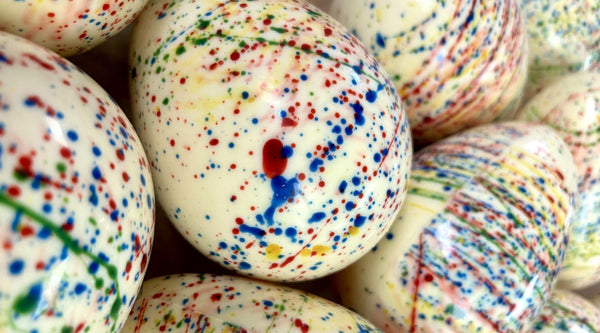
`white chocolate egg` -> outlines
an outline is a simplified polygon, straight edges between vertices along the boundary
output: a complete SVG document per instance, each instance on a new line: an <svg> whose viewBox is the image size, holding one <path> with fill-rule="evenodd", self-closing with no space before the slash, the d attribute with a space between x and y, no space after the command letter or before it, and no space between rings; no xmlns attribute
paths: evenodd
<svg viewBox="0 0 600 333"><path fill-rule="evenodd" d="M133 121L143 142L151 164L159 202L180 232L206 256L242 274L271 280L292 281L312 279L332 273L350 264L370 249L385 234L403 202L412 153L409 127L399 96L378 63L345 28L315 7L303 1L177 1L156 0L140 17L134 30L131 52L131 77Z"/></svg>
<svg viewBox="0 0 600 333"><path fill-rule="evenodd" d="M209 329L213 332L287 332L291 333L322 332L381 332L375 326L346 308L314 295L286 287L238 277L203 274L183 274L153 278L145 282L122 332L126 333L143 332L204 332Z"/></svg>
<svg viewBox="0 0 600 333"><path fill-rule="evenodd" d="M154 197L151 177L145 154L136 133L121 110L93 80L69 62L54 53L19 37L0 31L0 332L119 332L126 319L144 278L154 233Z"/></svg>
<svg viewBox="0 0 600 333"><path fill-rule="evenodd" d="M600 53L600 1L596 0L522 0L521 7L525 17L530 50L529 57L528 78L525 90L525 99L529 99L545 87L563 76L573 72L584 71L599 65Z"/></svg>
<svg viewBox="0 0 600 333"><path fill-rule="evenodd" d="M547 87L529 101L520 112L519 118L523 120L542 122L554 128L566 142L575 160L578 188L575 197L576 208L574 212L571 233L564 266L559 276L560 288L577 289L588 287L600 281L600 134L598 130L600 126L600 73L583 72L569 75Z"/></svg>
<svg viewBox="0 0 600 333"><path fill-rule="evenodd" d="M547 303L541 312L538 319L536 320L530 333L595 333L600 332L600 309L582 297L575 293L563 290L555 290Z"/></svg>
<svg viewBox="0 0 600 333"><path fill-rule="evenodd" d="M526 332L549 297L565 254L572 209L572 202L575 180L573 160L567 146L553 130L547 126L516 122L484 125L450 137L427 147L415 155L406 199L401 211L386 237L369 253L336 277L343 304L359 313L386 332Z"/></svg>
<svg viewBox="0 0 600 333"><path fill-rule="evenodd" d="M527 59L526 33L517 0L469 0L465 1L413 0L408 1L386 0L332 0L330 13L353 31L382 64L393 80L404 101L415 142L420 145L429 143L469 127L512 116L519 104L526 79Z"/></svg>
<svg viewBox="0 0 600 333"><path fill-rule="evenodd" d="M137 16L142 10L148 0L100 0L96 1L72 0L0 0L0 30L15 34L31 40L64 56L68 56L86 51L100 44L125 29Z"/></svg>

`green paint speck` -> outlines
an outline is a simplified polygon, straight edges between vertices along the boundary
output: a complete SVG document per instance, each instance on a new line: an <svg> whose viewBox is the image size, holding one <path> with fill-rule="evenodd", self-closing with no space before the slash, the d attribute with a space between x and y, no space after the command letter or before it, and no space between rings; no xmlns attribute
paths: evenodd
<svg viewBox="0 0 600 333"><path fill-rule="evenodd" d="M177 47L176 52L177 55L180 55L186 52L185 46L181 45Z"/></svg>

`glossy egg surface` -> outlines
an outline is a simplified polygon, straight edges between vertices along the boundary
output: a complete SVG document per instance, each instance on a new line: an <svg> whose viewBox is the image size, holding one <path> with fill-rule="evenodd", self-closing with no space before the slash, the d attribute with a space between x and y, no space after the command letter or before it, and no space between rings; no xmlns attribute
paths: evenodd
<svg viewBox="0 0 600 333"><path fill-rule="evenodd" d="M575 197L576 208L574 214L567 254L564 265L559 277L560 288L576 289L589 287L600 281L600 147L598 130L600 126L600 73L588 72L567 75L544 89L530 100L520 112L519 119L542 122L554 128L566 142L574 157L577 173L578 190Z"/></svg>
<svg viewBox="0 0 600 333"><path fill-rule="evenodd" d="M526 79L527 53L525 26L516 0L485 0L451 1L429 0L420 1L372 0L333 0L329 12L352 30L382 64L391 77L403 99L415 141L420 144L427 144L469 127L512 115L518 106Z"/></svg>
<svg viewBox="0 0 600 333"><path fill-rule="evenodd" d="M122 111L96 83L76 67L56 54L17 36L0 31L0 332L118 332L125 321L144 277L152 243L154 227L154 202L152 182L145 154L136 134Z"/></svg>
<svg viewBox="0 0 600 333"><path fill-rule="evenodd" d="M178 1L154 1L141 16L134 32L131 53L131 80L134 121L149 156L160 202L171 220L184 236L205 255L225 266L243 274L267 279L291 281L316 278L343 268L366 252L385 234L403 202L412 153L407 119L396 91L377 62L346 29L315 7L303 1Z"/></svg>
<svg viewBox="0 0 600 333"><path fill-rule="evenodd" d="M600 1L594 0L522 0L521 6L526 22L530 50L529 57L528 79L525 91L526 99L531 98L544 87L572 72L584 71L598 66L600 58L600 17L598 13L600 9Z"/></svg>
<svg viewBox="0 0 600 333"><path fill-rule="evenodd" d="M575 188L574 164L568 148L556 133L547 126L516 122L481 126L445 139L422 150L415 155L406 200L398 217L387 235L373 250L336 277L343 304L356 311L385 331L398 332L527 332L550 294L565 254L572 209L572 199Z"/></svg>
<svg viewBox="0 0 600 333"><path fill-rule="evenodd" d="M0 30L12 33L31 40L64 56L80 53L88 50L120 32L132 22L145 6L148 0L102 0L94 1L42 0L0 0Z"/></svg>
<svg viewBox="0 0 600 333"><path fill-rule="evenodd" d="M210 275L183 274L155 278L145 282L139 297L134 306L131 315L124 328L123 333L140 332L287 332L381 332L376 327L361 317L341 306L316 296L292 289L262 282L237 277Z"/></svg>
<svg viewBox="0 0 600 333"><path fill-rule="evenodd" d="M600 309L579 295L565 290L555 290L547 303L544 307L535 323L531 332L550 333L594 333L600 331Z"/></svg>

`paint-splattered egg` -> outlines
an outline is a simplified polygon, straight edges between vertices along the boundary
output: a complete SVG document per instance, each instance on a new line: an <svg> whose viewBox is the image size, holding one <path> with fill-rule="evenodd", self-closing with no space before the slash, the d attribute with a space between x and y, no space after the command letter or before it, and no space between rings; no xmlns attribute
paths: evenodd
<svg viewBox="0 0 600 333"><path fill-rule="evenodd" d="M451 137L430 146L416 154L409 183L408 193L400 213L386 237L369 253L336 277L343 303L388 332L526 332L548 298L564 257L570 223L575 180L573 160L567 146L550 127L526 123L502 123L494 125L484 125Z"/></svg>
<svg viewBox="0 0 600 333"><path fill-rule="evenodd" d="M243 278L203 274L183 274L155 278L144 282L141 292L123 329L123 333L142 332L278 332L380 332L377 328L361 317L346 308L316 296L298 290Z"/></svg>
<svg viewBox="0 0 600 333"><path fill-rule="evenodd" d="M559 277L560 288L576 289L590 286L600 281L600 146L599 142L600 114L600 73L584 72L569 75L549 86L530 100L520 112L519 119L531 121L540 121L556 129L569 147L574 157L577 169L578 190L575 197L576 208L573 219L571 234L564 266Z"/></svg>
<svg viewBox="0 0 600 333"><path fill-rule="evenodd" d="M17 36L0 31L0 332L118 332L125 321L144 278L154 231L154 199L150 172L144 152L137 135L121 110L95 82L73 65L54 53Z"/></svg>
<svg viewBox="0 0 600 333"><path fill-rule="evenodd" d="M390 75L403 99L415 141L420 145L429 143L471 126L489 122L498 118L511 116L519 102L526 79L527 53L525 28L516 0L494 0L443 1L437 0L414 1L380 0L332 0L330 13L353 31L379 60Z"/></svg>
<svg viewBox="0 0 600 333"><path fill-rule="evenodd" d="M544 87L571 72L583 71L599 65L600 53L600 1L594 0L524 0L521 4L522 10L525 16L530 49L529 56L529 73L525 93L526 99L531 98Z"/></svg>
<svg viewBox="0 0 600 333"><path fill-rule="evenodd" d="M0 30L16 34L31 40L64 56L68 56L86 51L100 44L124 29L133 21L145 6L148 0L110 0L88 1L44 0L0 0Z"/></svg>
<svg viewBox="0 0 600 333"><path fill-rule="evenodd" d="M600 332L600 309L596 308L593 304L575 293L563 290L555 290L550 299L544 307L530 332L551 333L595 333Z"/></svg>
<svg viewBox="0 0 600 333"><path fill-rule="evenodd" d="M343 268L363 255L385 234L403 202L412 153L409 128L401 102L391 83L377 62L345 28L315 7L303 1L161 1L153 1L135 26L131 56L131 78L134 121L148 154L156 184L158 200L181 233L204 254L223 265L246 275L268 279L290 281L316 278Z"/></svg>

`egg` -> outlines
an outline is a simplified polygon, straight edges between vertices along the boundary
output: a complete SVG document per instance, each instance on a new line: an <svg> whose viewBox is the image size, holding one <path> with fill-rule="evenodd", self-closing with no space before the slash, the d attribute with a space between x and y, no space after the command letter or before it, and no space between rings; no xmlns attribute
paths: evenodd
<svg viewBox="0 0 600 333"><path fill-rule="evenodd" d="M389 232L374 249L335 277L343 304L359 313L386 332L527 332L550 295L565 253L572 210L572 201L575 182L573 159L567 147L556 132L547 126L516 122L483 125L450 137L427 147L415 155L405 203Z"/></svg>
<svg viewBox="0 0 600 333"><path fill-rule="evenodd" d="M599 66L600 46L597 41L600 36L600 1L594 0L525 0L521 2L521 7L525 17L530 49L529 56L528 78L525 91L525 98L528 99L532 97L546 86L566 75L573 72L585 71L591 68Z"/></svg>
<svg viewBox="0 0 600 333"><path fill-rule="evenodd" d="M317 8L303 1L174 1L157 0L140 16L133 33L130 59L133 120L149 157L159 202L182 235L205 255L224 266L244 275L276 281L294 281L314 279L334 272L348 265L370 249L385 234L403 202L412 153L412 144L407 120L399 96L379 64L350 32Z"/></svg>
<svg viewBox="0 0 600 333"><path fill-rule="evenodd" d="M123 30L133 21L146 5L147 0L130 0L72 1L30 0L1 0L0 5L2 9L0 13L0 30L15 34L31 40L64 56L68 56L84 52L100 44Z"/></svg>
<svg viewBox="0 0 600 333"><path fill-rule="evenodd" d="M560 288L577 289L588 287L600 282L600 211L597 207L600 203L600 150L598 130L600 126L600 73L584 72L566 76L547 87L529 101L520 112L519 119L542 122L556 129L567 144L575 159L578 189L576 196L576 208L573 219L573 225L564 266L559 277Z"/></svg>
<svg viewBox="0 0 600 333"><path fill-rule="evenodd" d="M198 274L182 274L157 277L144 282L142 289L129 318L123 329L123 333L138 332L203 332L207 329L220 332L381 332L375 326L346 308L314 295L290 288L244 278L222 275Z"/></svg>
<svg viewBox="0 0 600 333"><path fill-rule="evenodd" d="M0 332L118 332L124 323L141 285L147 266L154 232L154 197L150 172L144 151L133 128L119 107L92 79L57 54L16 36L0 31Z"/></svg>
<svg viewBox="0 0 600 333"><path fill-rule="evenodd" d="M404 102L415 142L420 146L426 145L460 130L497 119L511 117L519 104L527 74L527 49L525 28L517 0L420 1L371 0L332 0L329 12L353 31L382 64L391 77Z"/></svg>
<svg viewBox="0 0 600 333"><path fill-rule="evenodd" d="M568 333L572 332L583 333L594 333L600 331L600 310L591 303L579 295L569 291L563 290L555 290L547 304L544 307L535 323L531 332L550 333L559 333L563 332Z"/></svg>

